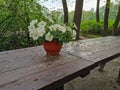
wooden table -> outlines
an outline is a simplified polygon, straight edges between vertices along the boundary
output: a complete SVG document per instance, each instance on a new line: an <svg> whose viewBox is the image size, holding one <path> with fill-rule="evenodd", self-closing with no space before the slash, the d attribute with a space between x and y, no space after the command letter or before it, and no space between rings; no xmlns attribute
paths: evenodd
<svg viewBox="0 0 120 90"><path fill-rule="evenodd" d="M63 48L59 56L47 56L44 51L42 46L27 48L2 52L0 52L0 90L38 90L36 89L45 90L63 90L63 85L67 82L79 76L84 77L89 74L91 70L100 65L101 65L100 70L102 70L106 62L113 60L115 58L120 56L120 37L116 37L110 36L108 37L98 38L94 39L82 40L73 42L63 45Z"/></svg>

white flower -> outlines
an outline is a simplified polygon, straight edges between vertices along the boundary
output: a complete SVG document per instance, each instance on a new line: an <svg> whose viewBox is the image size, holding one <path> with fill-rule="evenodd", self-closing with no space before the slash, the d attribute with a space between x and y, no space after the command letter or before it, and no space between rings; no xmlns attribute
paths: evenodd
<svg viewBox="0 0 120 90"><path fill-rule="evenodd" d="M66 28L58 24L55 24L56 29L62 31L64 33L66 30Z"/></svg>
<svg viewBox="0 0 120 90"><path fill-rule="evenodd" d="M30 22L30 26L33 26L38 23L38 20L36 19L37 20L33 20Z"/></svg>
<svg viewBox="0 0 120 90"><path fill-rule="evenodd" d="M74 24L74 28L77 29L78 29L75 23Z"/></svg>
<svg viewBox="0 0 120 90"><path fill-rule="evenodd" d="M63 32L64 34L66 31L66 27L64 26L62 26L58 24L54 24L54 25L49 26L50 31L54 31L58 30Z"/></svg>
<svg viewBox="0 0 120 90"><path fill-rule="evenodd" d="M33 40L37 40L39 37L38 31L36 30L31 30L30 33L30 37L34 38L33 39Z"/></svg>
<svg viewBox="0 0 120 90"><path fill-rule="evenodd" d="M59 25L58 28L58 29L64 33L66 32L66 27L64 26Z"/></svg>
<svg viewBox="0 0 120 90"><path fill-rule="evenodd" d="M73 30L73 39L77 38L76 37L76 33L77 34L75 30Z"/></svg>
<svg viewBox="0 0 120 90"><path fill-rule="evenodd" d="M53 39L53 37L50 33L49 31L45 36L45 39L48 41L52 41Z"/></svg>
<svg viewBox="0 0 120 90"><path fill-rule="evenodd" d="M45 33L45 28L37 28L38 33L41 38Z"/></svg>
<svg viewBox="0 0 120 90"><path fill-rule="evenodd" d="M31 30L35 30L35 26L30 26L32 25L28 26L29 32Z"/></svg>
<svg viewBox="0 0 120 90"><path fill-rule="evenodd" d="M56 31L56 27L57 29L56 25L52 25L48 27L50 30L51 31Z"/></svg>
<svg viewBox="0 0 120 90"><path fill-rule="evenodd" d="M63 37L63 34L66 39L68 36L69 33L70 38L67 39L69 40L67 40L63 38L63 42L61 39L62 43L70 41L73 39L75 39L76 35L76 31L71 29L71 27L64 25L56 24L50 25L52 26L47 26L47 29L46 26L47 23L43 21L39 22L38 22L37 18L36 20L33 20L31 21L29 26L28 26L30 37L34 38L33 39L33 40L37 40L39 37L41 41L48 40L46 41L51 41L54 39L52 38L57 38L58 40L62 38L60 37ZM65 32L67 31L70 33Z"/></svg>
<svg viewBox="0 0 120 90"><path fill-rule="evenodd" d="M46 22L42 21L40 22L39 22L37 26L39 27L37 28L36 28L38 32L39 36L41 36L41 37L45 34L45 30Z"/></svg>
<svg viewBox="0 0 120 90"><path fill-rule="evenodd" d="M38 23L38 27L44 27L45 29L46 23L47 22L42 21Z"/></svg>

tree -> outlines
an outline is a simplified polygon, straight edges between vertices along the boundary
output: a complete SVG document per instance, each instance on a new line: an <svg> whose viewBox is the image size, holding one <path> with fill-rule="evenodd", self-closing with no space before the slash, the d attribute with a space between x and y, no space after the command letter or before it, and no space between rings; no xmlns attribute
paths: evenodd
<svg viewBox="0 0 120 90"><path fill-rule="evenodd" d="M109 16L110 4L110 0L107 0L106 3L104 16L104 29L103 36L106 36L107 35L108 27L108 22Z"/></svg>
<svg viewBox="0 0 120 90"><path fill-rule="evenodd" d="M113 26L113 35L118 35L118 31L120 19L120 1L119 3L118 12L115 20Z"/></svg>
<svg viewBox="0 0 120 90"><path fill-rule="evenodd" d="M62 0L63 7L64 13L64 23L68 23L68 9L66 0Z"/></svg>
<svg viewBox="0 0 120 90"><path fill-rule="evenodd" d="M45 16L42 12L43 8L38 4L36 0L0 0L0 42L3 42L1 43L0 44L0 50L4 50L4 49L6 50L18 48L25 47L32 45L35 45L35 43L31 43L34 41L29 40L28 27L30 21L37 18L37 19L41 20L45 18Z"/></svg>
<svg viewBox="0 0 120 90"><path fill-rule="evenodd" d="M96 13L96 22L97 22L101 21L99 19L99 8L100 0L97 0Z"/></svg>
<svg viewBox="0 0 120 90"><path fill-rule="evenodd" d="M76 39L77 40L78 40L80 39L79 35L80 37L80 27L82 15L83 4L83 0L76 0L75 10L74 14L74 18L73 21L77 28L75 28L76 32L77 32Z"/></svg>

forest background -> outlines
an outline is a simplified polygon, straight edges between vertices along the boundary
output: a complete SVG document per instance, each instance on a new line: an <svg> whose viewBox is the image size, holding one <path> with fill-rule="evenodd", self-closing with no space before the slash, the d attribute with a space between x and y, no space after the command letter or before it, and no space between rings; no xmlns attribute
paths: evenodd
<svg viewBox="0 0 120 90"><path fill-rule="evenodd" d="M91 8L89 11L87 11L83 10L84 0L72 0L75 1L75 9L70 11L68 10L69 2L71 0L52 0L53 5L55 1L61 1L61 5L64 7L62 9L52 10L48 9L48 8L41 4L41 2L44 3L50 1L48 0L0 0L0 51L3 51L15 49L28 47L40 45L41 44L39 41L35 41L30 38L29 35L28 28L30 21L34 19L38 19L39 21L43 20L49 22L52 20L54 23L63 24L71 24L75 23L77 27L77 31L76 29L77 34L76 38L78 41L80 35L85 36L90 38L97 37L112 35L118 35L120 30L120 22L119 24L120 18L120 1L118 0L104 0L104 5L100 7L100 2L103 2L103 0L95 0L97 1L96 5L96 9ZM90 0L86 1L89 2L90 2Z"/></svg>

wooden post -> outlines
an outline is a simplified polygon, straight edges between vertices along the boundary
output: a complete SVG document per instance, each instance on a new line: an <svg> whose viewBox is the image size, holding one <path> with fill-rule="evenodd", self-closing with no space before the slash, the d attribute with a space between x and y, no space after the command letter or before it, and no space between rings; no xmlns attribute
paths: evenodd
<svg viewBox="0 0 120 90"><path fill-rule="evenodd" d="M85 72L81 75L79 76L83 78L90 74L90 71L86 71L88 72Z"/></svg>
<svg viewBox="0 0 120 90"><path fill-rule="evenodd" d="M56 90L64 90L64 85L61 86L55 89Z"/></svg>
<svg viewBox="0 0 120 90"><path fill-rule="evenodd" d="M99 71L103 71L104 67L105 67L105 63L101 63L103 64L100 64Z"/></svg>
<svg viewBox="0 0 120 90"><path fill-rule="evenodd" d="M118 77L116 81L118 81L116 82L120 84L120 68L119 70Z"/></svg>

